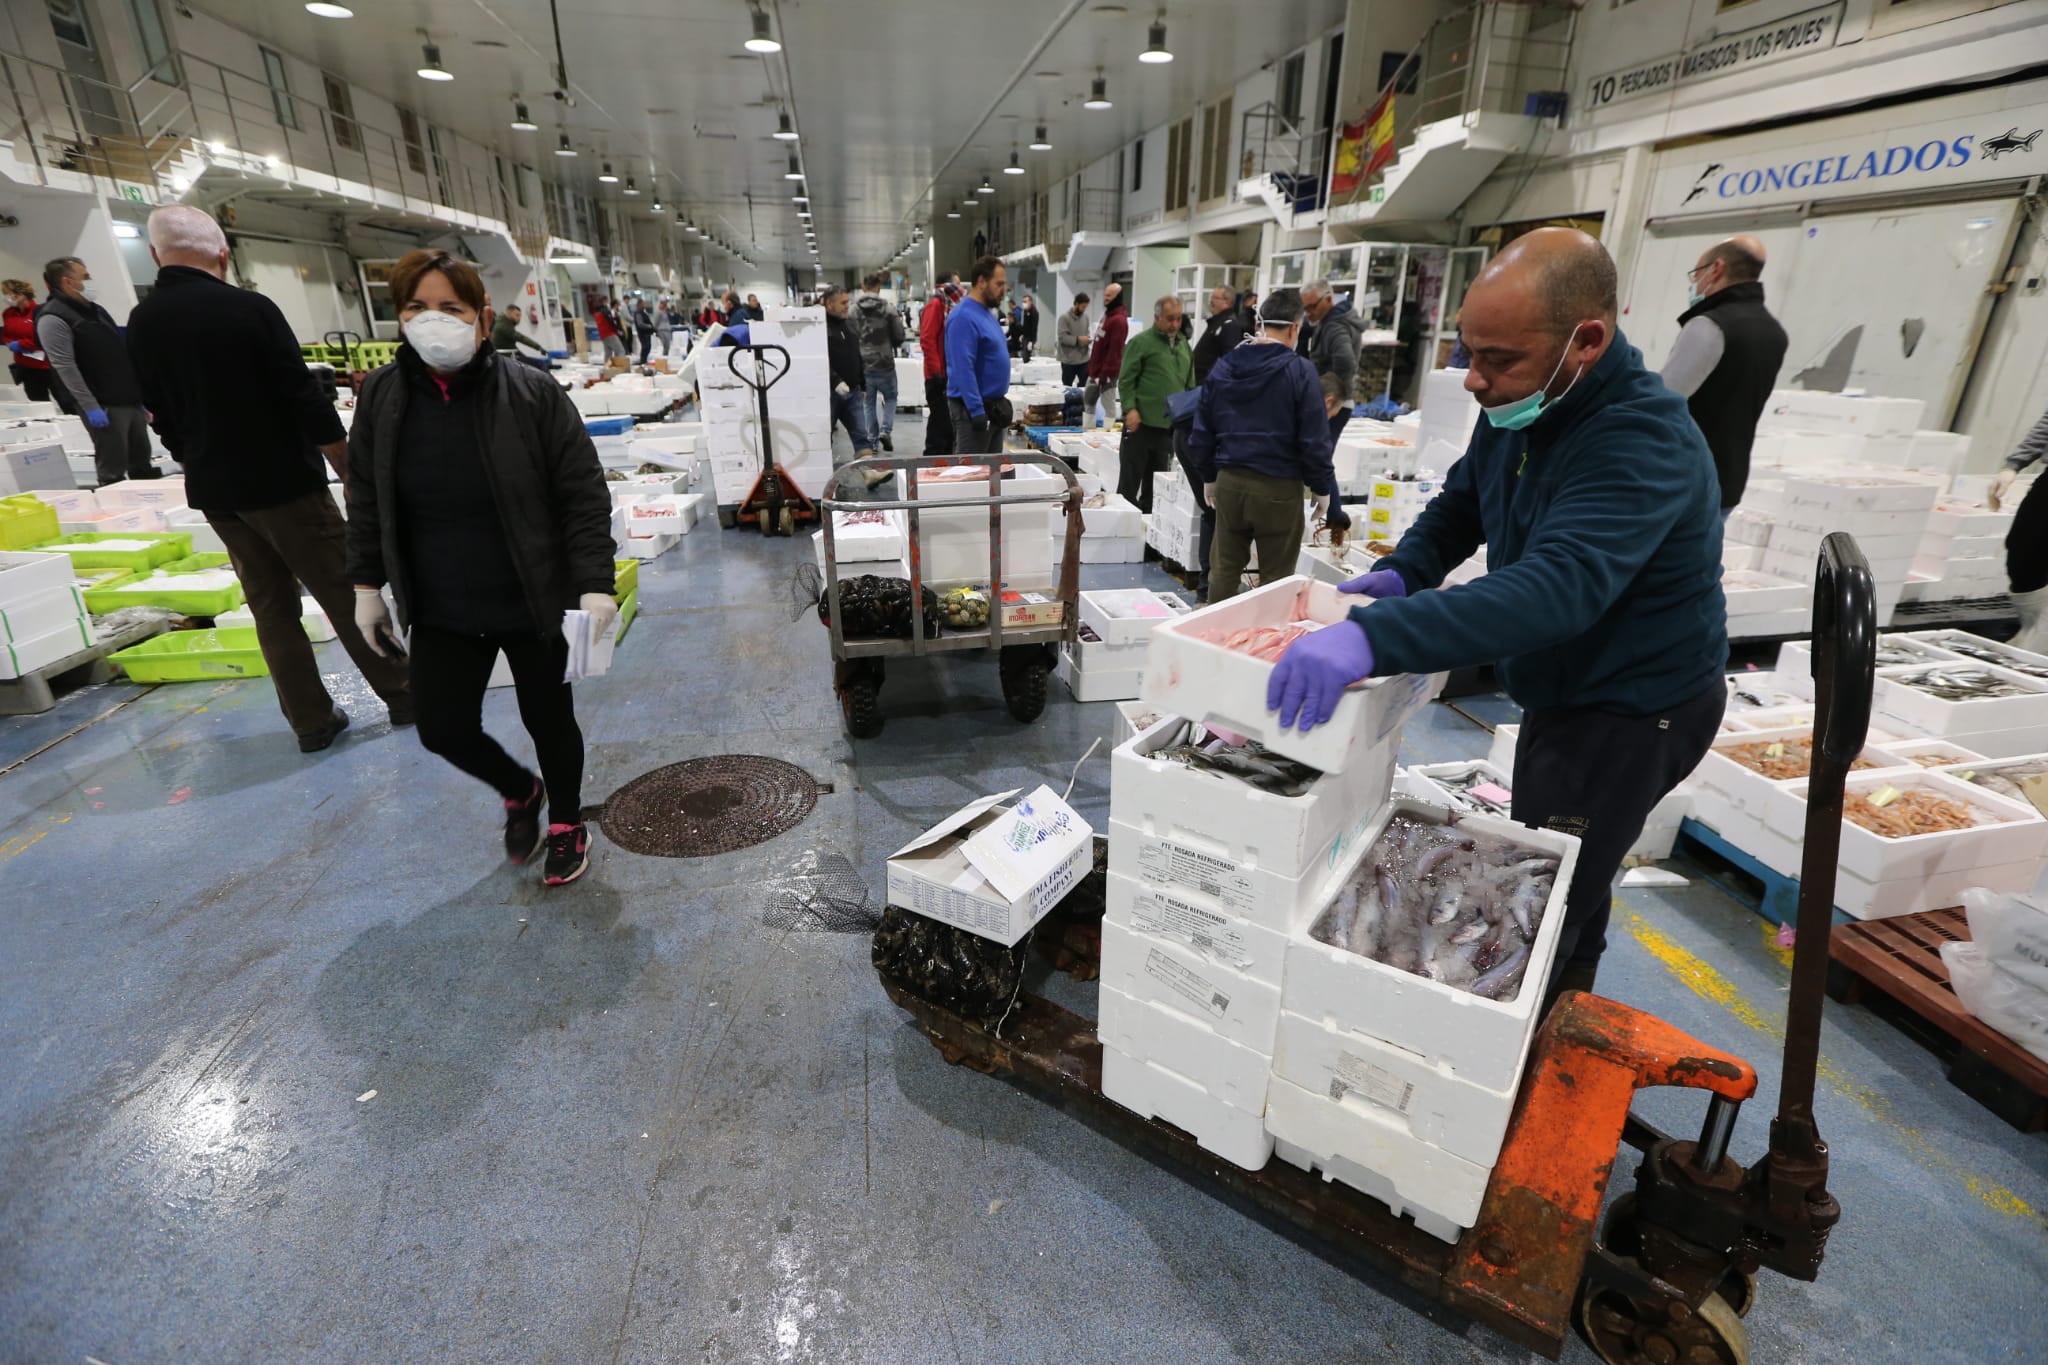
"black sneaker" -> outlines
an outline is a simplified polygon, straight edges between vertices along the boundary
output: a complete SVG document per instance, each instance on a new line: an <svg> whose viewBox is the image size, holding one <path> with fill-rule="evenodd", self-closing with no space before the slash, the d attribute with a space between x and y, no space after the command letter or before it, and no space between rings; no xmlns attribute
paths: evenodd
<svg viewBox="0 0 2048 1365"><path fill-rule="evenodd" d="M346 712L335 708L327 725L312 733L298 736L299 747L302 753L312 753L326 750L350 724L350 719Z"/></svg>
<svg viewBox="0 0 2048 1365"><path fill-rule="evenodd" d="M509 862L522 865L530 861L540 850L544 841L544 833L541 818L545 797L543 783L535 777L531 794L525 801L506 800L505 848Z"/></svg>
<svg viewBox="0 0 2048 1365"><path fill-rule="evenodd" d="M586 824L550 824L547 834L547 851L544 867L544 884L551 886L565 885L579 878L589 867L589 836Z"/></svg>
<svg viewBox="0 0 2048 1365"><path fill-rule="evenodd" d="M881 451L893 453L893 441L890 434L885 433L881 436L880 441Z"/></svg>

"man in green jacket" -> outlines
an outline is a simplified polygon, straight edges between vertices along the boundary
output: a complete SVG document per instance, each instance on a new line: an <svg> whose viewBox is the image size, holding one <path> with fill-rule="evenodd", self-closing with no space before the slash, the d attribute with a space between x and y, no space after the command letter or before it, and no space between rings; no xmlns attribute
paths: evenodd
<svg viewBox="0 0 2048 1365"><path fill-rule="evenodd" d="M1165 295L1156 302L1151 327L1131 338L1123 354L1120 386L1126 406L1120 456L1119 495L1149 514L1152 510L1154 473L1170 468L1172 452L1171 426L1167 405L1167 396L1195 388L1193 353L1181 331L1182 307L1175 295Z"/></svg>
<svg viewBox="0 0 2048 1365"><path fill-rule="evenodd" d="M530 337L518 330L523 319L521 307L515 303L499 314L491 328L490 339L492 348L502 354L518 356L518 346L522 343L541 353L544 366L547 349Z"/></svg>

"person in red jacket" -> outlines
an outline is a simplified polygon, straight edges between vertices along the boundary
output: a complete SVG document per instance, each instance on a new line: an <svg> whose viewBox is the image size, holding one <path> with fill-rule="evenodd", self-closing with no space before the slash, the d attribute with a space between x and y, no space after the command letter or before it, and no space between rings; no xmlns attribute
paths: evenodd
<svg viewBox="0 0 2048 1365"><path fill-rule="evenodd" d="M37 337L34 319L36 304L33 286L25 280L10 279L0 282L0 293L4 293L7 303L4 313L4 331L0 336L8 347L9 373L15 384L22 388L28 401L47 402L52 398L51 371L48 361L43 358Z"/></svg>
<svg viewBox="0 0 2048 1365"><path fill-rule="evenodd" d="M620 333L620 328L609 307L599 303L592 311L594 323L606 362L614 356L625 357L626 351Z"/></svg>
<svg viewBox="0 0 2048 1365"><path fill-rule="evenodd" d="M1117 403L1117 389L1128 330L1127 312L1120 285L1111 282L1104 291L1105 316L1096 333L1088 365L1082 420L1082 427L1118 425L1122 420ZM1095 417L1098 398L1102 400L1108 418L1098 423Z"/></svg>
<svg viewBox="0 0 2048 1365"><path fill-rule="evenodd" d="M925 380L926 419L924 455L948 455L954 454L955 440L947 402L944 342L946 318L952 306L962 296L958 283L950 283L936 288L920 316L920 342Z"/></svg>

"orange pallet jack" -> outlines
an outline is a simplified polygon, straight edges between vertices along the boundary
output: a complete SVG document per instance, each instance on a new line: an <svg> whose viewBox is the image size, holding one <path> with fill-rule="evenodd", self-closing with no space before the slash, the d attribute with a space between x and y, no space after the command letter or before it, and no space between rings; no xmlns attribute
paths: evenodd
<svg viewBox="0 0 2048 1365"><path fill-rule="evenodd" d="M1109 1102L1101 1093L1101 1046L1090 1021L1034 994L1021 994L998 1035L882 973L882 984L949 1062L1011 1078L1123 1143L1173 1164L1553 1360L1574 1327L1607 1365L1749 1365L1744 1317L1756 1302L1758 1269L1814 1281L1841 1208L1827 1190L1828 1148L1819 1137L1812 1109L1846 775L1863 745L1871 707L1877 629L1870 569L1853 540L1837 532L1822 542L1814 615L1815 729L1798 919L1778 1108L1765 1154L1746 1168L1728 1156L1740 1105L1758 1090L1754 1066L1634 1008L1586 993L1566 992L1538 1033L1511 1125L1475 1224L1454 1244L1442 1243L1365 1195L1278 1161L1246 1171L1202 1150L1190 1135ZM1630 1114L1634 1092L1659 1085L1704 1090L1709 1104L1698 1140L1674 1139ZM1599 1217L1617 1151L1624 1143L1644 1153L1634 1187ZM1087 975L1082 930L1051 935L1055 965Z"/></svg>
<svg viewBox="0 0 2048 1365"><path fill-rule="evenodd" d="M802 491L785 469L775 459L767 391L788 373L791 363L788 351L778 344L767 344L727 347L729 370L756 393L758 410L758 436L763 470L733 516L736 524L753 524L766 536L792 536L798 525L814 523L820 517L816 506ZM751 364L743 368L740 359L743 354L753 356ZM779 366L771 356L779 356Z"/></svg>

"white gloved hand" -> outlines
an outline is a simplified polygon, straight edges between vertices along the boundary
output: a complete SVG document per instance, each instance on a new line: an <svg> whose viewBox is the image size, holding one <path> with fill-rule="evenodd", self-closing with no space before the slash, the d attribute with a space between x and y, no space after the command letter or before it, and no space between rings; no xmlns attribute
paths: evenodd
<svg viewBox="0 0 2048 1365"><path fill-rule="evenodd" d="M602 638L619 616L616 601L610 595L599 593L581 594L578 607L592 617L593 638Z"/></svg>
<svg viewBox="0 0 2048 1365"><path fill-rule="evenodd" d="M1988 503L1993 511L2002 510L2002 505L2008 492L2018 478L2018 471L2008 467L2001 469L1995 477L1988 492Z"/></svg>
<svg viewBox="0 0 2048 1365"><path fill-rule="evenodd" d="M380 589L357 586L355 592L354 620L357 628L370 649L381 657L391 657L384 641L394 636L391 616Z"/></svg>
<svg viewBox="0 0 2048 1365"><path fill-rule="evenodd" d="M1331 501L1331 495L1312 495L1315 511L1315 516L1320 519L1327 517Z"/></svg>
<svg viewBox="0 0 2048 1365"><path fill-rule="evenodd" d="M835 393L842 397L850 394L850 387L846 382L842 381L835 385Z"/></svg>

